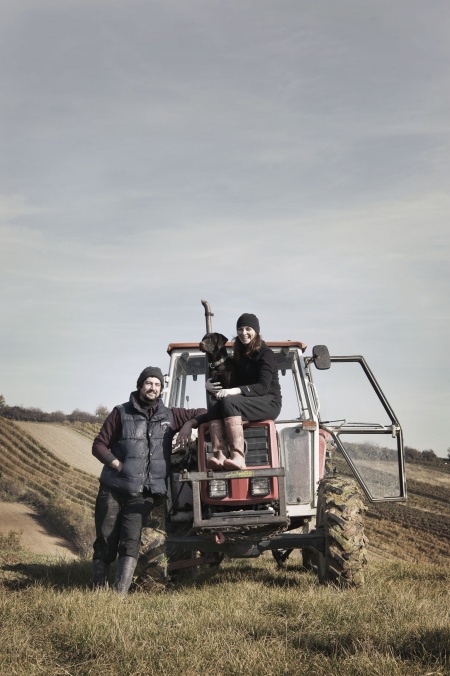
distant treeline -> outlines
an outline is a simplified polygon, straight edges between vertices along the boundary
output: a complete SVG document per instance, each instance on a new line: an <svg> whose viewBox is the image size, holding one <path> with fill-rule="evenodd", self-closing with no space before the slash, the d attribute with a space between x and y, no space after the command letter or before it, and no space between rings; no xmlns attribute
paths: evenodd
<svg viewBox="0 0 450 676"><path fill-rule="evenodd" d="M3 403L4 399L0 394L0 416L11 420L24 421L61 423L66 422L101 423L105 420L109 412L107 408L101 405L97 407L95 414L76 409L69 414L59 411L48 413L38 408L26 408L19 406L8 406ZM441 466L446 462L443 458L438 457L432 449L421 451L408 446L404 446L405 461L411 463L428 463ZM348 444L356 457L369 457L387 460L391 456L396 455L396 452L388 448L381 448L369 443L363 444L354 444Z"/></svg>
<svg viewBox="0 0 450 676"><path fill-rule="evenodd" d="M405 461L411 463L421 463L427 462L438 465L442 465L445 459L436 455L434 451L430 449L422 451L422 452L410 447L406 446L404 447L405 457Z"/></svg>
<svg viewBox="0 0 450 676"><path fill-rule="evenodd" d="M366 443L346 443L345 445L349 450L354 459L370 459L378 461L395 461L397 457L397 451L391 448L381 447L368 442ZM404 448L405 462L421 464L427 463L438 466L442 469L446 463L445 459L437 456L432 449L420 451L406 445Z"/></svg>
<svg viewBox="0 0 450 676"><path fill-rule="evenodd" d="M94 423L103 422L109 412L103 407L99 407L94 415L76 408L72 413L66 414L61 411L57 411L49 413L45 412L38 408L26 408L19 406L9 406L5 405L0 407L0 416L11 420L24 421L41 422L62 423L67 421L72 422Z"/></svg>

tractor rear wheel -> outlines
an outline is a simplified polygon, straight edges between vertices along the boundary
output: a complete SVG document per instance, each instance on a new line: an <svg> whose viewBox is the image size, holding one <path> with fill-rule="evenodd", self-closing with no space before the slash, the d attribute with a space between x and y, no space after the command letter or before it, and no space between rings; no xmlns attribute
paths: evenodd
<svg viewBox="0 0 450 676"><path fill-rule="evenodd" d="M316 528L324 533L325 547L324 553L318 553L316 559L318 576L321 583L333 582L345 586L360 586L364 581L364 567L367 561L366 556L366 549L367 539L364 534L364 514L366 509L358 486L352 479L332 477L326 477L319 482Z"/></svg>
<svg viewBox="0 0 450 676"><path fill-rule="evenodd" d="M152 591L163 590L167 583L166 531L166 525L165 504L162 502L146 514L143 527L141 531L141 544L138 562L136 568L136 578L135 582L138 589L145 591Z"/></svg>

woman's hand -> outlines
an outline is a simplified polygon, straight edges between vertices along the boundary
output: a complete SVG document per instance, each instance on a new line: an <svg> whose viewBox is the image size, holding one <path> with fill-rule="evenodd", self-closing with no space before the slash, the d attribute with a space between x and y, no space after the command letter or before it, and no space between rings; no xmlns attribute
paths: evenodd
<svg viewBox="0 0 450 676"><path fill-rule="evenodd" d="M217 392L216 397L217 399L221 399L227 396L234 395L242 393L241 392L240 388L236 387L238 388L221 389L221 390Z"/></svg>
<svg viewBox="0 0 450 676"><path fill-rule="evenodd" d="M207 391L211 394L216 395L218 391L220 391L222 387L220 382L213 382L212 379L208 379L205 384L205 387Z"/></svg>

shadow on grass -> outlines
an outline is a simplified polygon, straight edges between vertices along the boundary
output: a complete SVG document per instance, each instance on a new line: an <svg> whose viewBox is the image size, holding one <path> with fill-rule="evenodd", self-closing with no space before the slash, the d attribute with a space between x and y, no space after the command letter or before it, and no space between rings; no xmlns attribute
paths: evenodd
<svg viewBox="0 0 450 676"><path fill-rule="evenodd" d="M447 669L450 646L450 629L443 628L413 632L408 632L399 639L386 642L385 638L381 636L378 640L369 636L365 650L375 652L380 656L393 657L400 660L405 664L409 662L416 665L420 662L423 668L423 673L438 674L449 673L440 669ZM306 649L315 653L344 660L350 655L357 655L361 653L361 641L356 639L353 631L339 631L337 628L335 636L322 636L300 635L292 640L292 645L298 650Z"/></svg>
<svg viewBox="0 0 450 676"><path fill-rule="evenodd" d="M430 657L440 661L441 664L445 664L448 668L448 662L450 654L450 628L436 628L438 629L424 630L406 635L401 643L398 647L397 651L402 660L415 659L420 659L423 663L427 663Z"/></svg>
<svg viewBox="0 0 450 676"><path fill-rule="evenodd" d="M308 572L300 564L279 568L274 560L267 559L260 565L242 560L228 562L214 572L199 568L198 575L189 580L168 586L168 591L185 588L194 585L200 588L214 587L220 584L249 582L270 587L289 588L297 587L302 578L308 577L308 583L318 583L316 576ZM70 589L80 589L87 590L92 589L92 560L85 558L70 561L60 560L51 561L47 559L41 562L34 561L30 562L3 563L2 569L6 574L2 582L3 586L10 589L18 590L37 585L59 590ZM111 568L110 581L114 579L114 563Z"/></svg>
<svg viewBox="0 0 450 676"><path fill-rule="evenodd" d="M89 589L92 585L92 561L87 559L80 559L72 561L61 561L53 563L47 561L43 562L34 562L26 563L22 562L11 564L4 564L2 567L5 572L10 574L3 581L3 586L7 588L17 590L26 588L31 586L40 585L51 588L64 589Z"/></svg>
<svg viewBox="0 0 450 676"><path fill-rule="evenodd" d="M190 580L185 580L175 586L179 588L189 587L193 584L199 588L205 588L230 583L234 584L248 582L254 583L273 588L296 588L303 581L314 584L319 584L317 576L303 567L301 563L279 567L273 559L268 558L263 560L257 559L260 565L253 559L249 562L241 559L230 561L224 564L208 577L199 567L199 573Z"/></svg>

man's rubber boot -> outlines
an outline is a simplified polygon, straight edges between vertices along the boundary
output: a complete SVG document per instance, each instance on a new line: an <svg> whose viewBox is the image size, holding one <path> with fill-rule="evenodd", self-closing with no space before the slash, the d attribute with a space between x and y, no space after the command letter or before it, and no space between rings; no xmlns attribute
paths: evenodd
<svg viewBox="0 0 450 676"><path fill-rule="evenodd" d="M117 592L120 594L126 595L130 587L133 577L137 562L136 558L129 556L124 556L119 558L117 568L116 580L114 586Z"/></svg>
<svg viewBox="0 0 450 676"><path fill-rule="evenodd" d="M108 585L108 580L109 564L100 559L93 559L93 585L94 589L106 588Z"/></svg>

